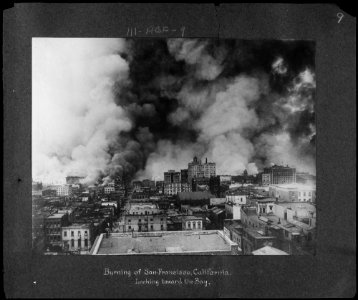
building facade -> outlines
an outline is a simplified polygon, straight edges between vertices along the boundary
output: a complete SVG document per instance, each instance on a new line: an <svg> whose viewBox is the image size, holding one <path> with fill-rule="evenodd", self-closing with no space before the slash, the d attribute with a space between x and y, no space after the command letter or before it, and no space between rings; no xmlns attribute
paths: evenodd
<svg viewBox="0 0 358 300"><path fill-rule="evenodd" d="M263 172L262 176L266 175L266 178L270 177L270 184L283 184L296 183L296 169L288 166L283 166L275 165L269 168L264 168L264 172Z"/></svg>
<svg viewBox="0 0 358 300"><path fill-rule="evenodd" d="M51 248L55 247L62 248L62 227L66 226L69 224L68 215L67 213L56 213L44 219L44 228L45 244L45 248L51 250Z"/></svg>
<svg viewBox="0 0 358 300"><path fill-rule="evenodd" d="M204 218L192 215L191 215L189 216L183 216L182 219L182 230L203 230L203 219Z"/></svg>
<svg viewBox="0 0 358 300"><path fill-rule="evenodd" d="M70 224L72 225L62 227L62 237L63 247L64 251L75 252L82 254L89 253L93 243L94 239L94 233L93 235L94 230L92 222L85 224Z"/></svg>

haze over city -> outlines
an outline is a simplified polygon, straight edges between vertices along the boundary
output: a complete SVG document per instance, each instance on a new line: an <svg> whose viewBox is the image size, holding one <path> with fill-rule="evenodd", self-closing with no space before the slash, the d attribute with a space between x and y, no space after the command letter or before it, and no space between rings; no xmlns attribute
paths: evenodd
<svg viewBox="0 0 358 300"><path fill-rule="evenodd" d="M170 169L181 170L194 156L216 162L216 174L240 175L245 169L250 176L273 164L291 165L300 171L315 174L315 128L314 95L315 88L314 43L305 41L263 41L196 39L141 40L102 38L33 38L33 69L32 154L33 180L48 183L64 183L66 175L82 175L87 183L109 182L124 171L134 179L163 179L163 173Z"/></svg>

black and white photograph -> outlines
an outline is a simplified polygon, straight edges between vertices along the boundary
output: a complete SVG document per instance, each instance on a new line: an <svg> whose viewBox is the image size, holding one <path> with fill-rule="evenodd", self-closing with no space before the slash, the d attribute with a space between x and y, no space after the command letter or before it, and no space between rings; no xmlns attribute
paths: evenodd
<svg viewBox="0 0 358 300"><path fill-rule="evenodd" d="M3 203L3 258L4 294L6 298L112 299L311 298L352 298L356 293L356 16L339 4L237 3L44 3L12 3L3 13L3 106L4 110Z"/></svg>
<svg viewBox="0 0 358 300"><path fill-rule="evenodd" d="M315 251L316 206L315 162L315 43L311 41L283 40L195 39L33 38L32 43L32 166L33 250L48 255L134 255L138 254L217 255L313 255Z"/></svg>

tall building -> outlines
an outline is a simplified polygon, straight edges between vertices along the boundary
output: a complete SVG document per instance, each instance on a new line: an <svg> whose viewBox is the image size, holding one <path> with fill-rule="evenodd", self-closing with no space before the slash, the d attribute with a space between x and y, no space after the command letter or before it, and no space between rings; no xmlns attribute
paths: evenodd
<svg viewBox="0 0 358 300"><path fill-rule="evenodd" d="M181 172L181 183L188 183L188 169L182 169Z"/></svg>
<svg viewBox="0 0 358 300"><path fill-rule="evenodd" d="M192 162L189 162L188 167L188 178L189 182L191 182L193 178L200 177L210 178L211 176L215 176L216 174L216 164L212 162L208 162L206 157L205 163L202 163L201 160L196 157L194 157Z"/></svg>
<svg viewBox="0 0 358 300"><path fill-rule="evenodd" d="M261 178L265 178L265 182L267 182L269 176L269 180L270 184L279 184L296 183L296 169L288 166L283 166L275 165L269 168L264 168L264 171Z"/></svg>
<svg viewBox="0 0 358 300"><path fill-rule="evenodd" d="M184 188L187 190L187 183L182 183L181 180L181 172L177 172L174 170L169 170L168 172L164 172L164 194L169 195L176 195L177 193L182 192Z"/></svg>
<svg viewBox="0 0 358 300"><path fill-rule="evenodd" d="M62 248L62 227L66 226L69 224L68 215L67 213L56 213L44 219L44 225L45 243L45 248L51 250L52 247L57 246L59 251L59 249Z"/></svg>

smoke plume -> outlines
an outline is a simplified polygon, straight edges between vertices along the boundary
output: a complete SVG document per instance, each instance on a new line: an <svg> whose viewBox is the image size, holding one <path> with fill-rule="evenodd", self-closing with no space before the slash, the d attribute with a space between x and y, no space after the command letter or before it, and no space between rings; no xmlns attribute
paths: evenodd
<svg viewBox="0 0 358 300"><path fill-rule="evenodd" d="M33 177L41 179L62 180L65 176L75 173L83 174L89 183L101 179L107 181L124 172L133 178L163 178L163 172L169 169L184 169L194 155L216 162L218 174L241 174L246 168L249 174L256 174L260 169L273 163L294 166L299 170L315 173L315 119L314 104L315 100L314 43L306 41L262 41L195 39L142 40L98 39L33 39Z"/></svg>

